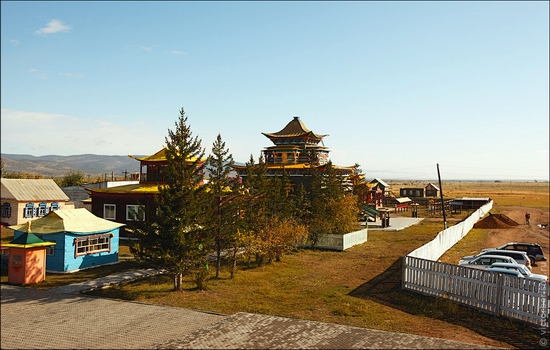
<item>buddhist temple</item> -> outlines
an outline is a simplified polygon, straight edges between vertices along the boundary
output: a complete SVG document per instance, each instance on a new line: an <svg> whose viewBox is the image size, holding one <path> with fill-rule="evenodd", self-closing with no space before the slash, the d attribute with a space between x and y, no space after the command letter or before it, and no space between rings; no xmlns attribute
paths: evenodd
<svg viewBox="0 0 550 350"><path fill-rule="evenodd" d="M261 133L273 142L273 146L266 147L262 152L267 168L267 172L268 176L272 176L281 175L285 170L289 176L292 183L296 184L302 181L304 175L309 171L310 167L314 167L321 171L324 171L329 160L329 152L328 148L324 146L323 139L328 134L318 134L308 129L306 125L301 121L299 117L295 116L282 130L272 133ZM352 166L341 167L333 164L333 168L343 175L348 175L354 170ZM246 180L246 166L235 166L236 170L245 182Z"/></svg>

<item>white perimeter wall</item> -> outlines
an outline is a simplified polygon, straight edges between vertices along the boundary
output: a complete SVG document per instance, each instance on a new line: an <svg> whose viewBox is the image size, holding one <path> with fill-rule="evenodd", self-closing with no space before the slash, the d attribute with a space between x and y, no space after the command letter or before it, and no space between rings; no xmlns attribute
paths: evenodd
<svg viewBox="0 0 550 350"><path fill-rule="evenodd" d="M463 221L438 233L438 235L430 242L415 250L406 256L415 257L433 261L437 261L444 253L459 241L472 229L474 224L491 210L493 205L492 199L490 202L482 206Z"/></svg>

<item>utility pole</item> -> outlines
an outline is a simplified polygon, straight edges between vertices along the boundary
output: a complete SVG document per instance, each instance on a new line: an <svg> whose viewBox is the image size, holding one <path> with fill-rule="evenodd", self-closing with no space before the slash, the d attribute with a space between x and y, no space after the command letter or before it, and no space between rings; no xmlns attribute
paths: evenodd
<svg viewBox="0 0 550 350"><path fill-rule="evenodd" d="M439 165L437 162L437 170L439 182L440 191L440 195L442 208L443 217L444 225L444 229L447 229L446 215L445 210L445 205L443 197L443 193L442 186L441 178L439 169Z"/></svg>

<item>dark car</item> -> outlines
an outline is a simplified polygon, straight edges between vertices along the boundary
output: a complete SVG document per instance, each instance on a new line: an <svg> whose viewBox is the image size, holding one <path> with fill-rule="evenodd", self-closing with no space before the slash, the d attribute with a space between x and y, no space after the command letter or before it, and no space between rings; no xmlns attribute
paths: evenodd
<svg viewBox="0 0 550 350"><path fill-rule="evenodd" d="M490 248L490 249L507 250L522 251L527 254L531 261L531 265L535 265L537 261L545 261L547 260L544 254L540 245L535 243L512 242L505 244L500 247L496 248Z"/></svg>

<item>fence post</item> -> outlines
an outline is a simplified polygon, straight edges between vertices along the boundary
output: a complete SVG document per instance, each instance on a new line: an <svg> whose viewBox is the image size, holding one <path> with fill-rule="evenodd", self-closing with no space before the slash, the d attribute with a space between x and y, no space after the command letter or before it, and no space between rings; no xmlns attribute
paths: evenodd
<svg viewBox="0 0 550 350"><path fill-rule="evenodd" d="M407 263L406 265L407 256L403 256L402 265L402 279L401 288L402 290L405 289L405 281L406 271Z"/></svg>
<svg viewBox="0 0 550 350"><path fill-rule="evenodd" d="M495 315L500 316L501 307L503 296L503 277L501 274L497 274L497 283L496 300Z"/></svg>

